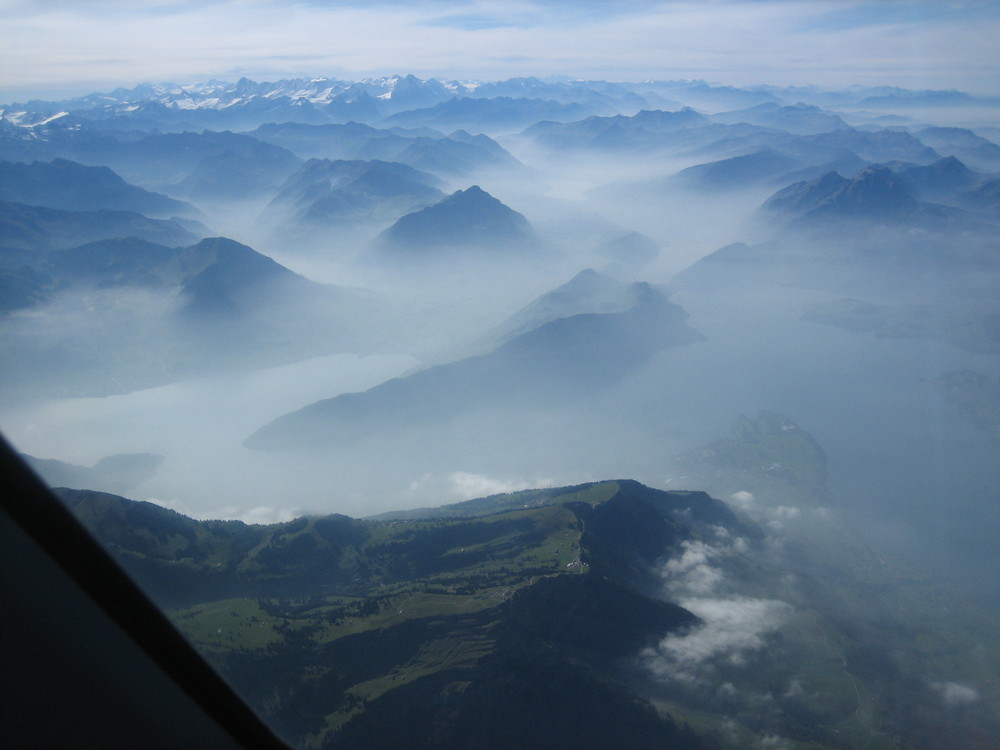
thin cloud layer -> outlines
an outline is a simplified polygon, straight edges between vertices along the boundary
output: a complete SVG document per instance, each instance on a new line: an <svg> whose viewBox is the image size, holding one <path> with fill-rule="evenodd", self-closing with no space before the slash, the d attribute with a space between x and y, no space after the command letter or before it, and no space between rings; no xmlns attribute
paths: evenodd
<svg viewBox="0 0 1000 750"><path fill-rule="evenodd" d="M568 75L622 80L700 78L741 86L757 83L843 85L858 83L994 91L998 64L992 47L1000 26L1000 10L992 4L949 4L946 10L921 2L814 2L787 1L659 2L383 3L294 2L278 0L171 1L138 4L108 0L96 3L35 3L11 0L0 3L0 95L5 99L78 93L143 81L190 81L213 77L229 79L242 75L265 80L304 74L352 78L398 72L427 76L496 79L522 75Z"/></svg>

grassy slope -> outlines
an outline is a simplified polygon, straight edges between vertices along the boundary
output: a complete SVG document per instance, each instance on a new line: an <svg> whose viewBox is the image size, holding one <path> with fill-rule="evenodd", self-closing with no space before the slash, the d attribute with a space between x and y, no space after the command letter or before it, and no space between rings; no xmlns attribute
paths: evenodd
<svg viewBox="0 0 1000 750"><path fill-rule="evenodd" d="M993 684L989 669L999 656L989 645L995 626L973 613L943 619L939 607L962 607L923 578L892 569L854 541L849 527L838 519L788 538L779 552L764 531L770 510L796 500L803 514L825 506L825 457L810 436L777 414L739 422L733 436L683 458L686 471L700 471L718 489L753 486L757 498L760 528L701 492L660 492L626 480L516 493L372 520L332 516L266 526L193 521L168 510L99 493L64 492L77 513L169 610L180 628L282 733L308 747L699 747L689 725L709 746L742 747L777 733L793 747L946 747L960 734L970 747L988 747L989 718L945 711L927 680L961 678L978 686ZM678 556L693 543L718 543L721 530L750 544L743 555L720 562L737 597L781 598L794 609L782 630L738 665L719 660L705 665L710 681L652 680L637 657L666 635L699 626L689 611L664 602L657 562Z"/></svg>

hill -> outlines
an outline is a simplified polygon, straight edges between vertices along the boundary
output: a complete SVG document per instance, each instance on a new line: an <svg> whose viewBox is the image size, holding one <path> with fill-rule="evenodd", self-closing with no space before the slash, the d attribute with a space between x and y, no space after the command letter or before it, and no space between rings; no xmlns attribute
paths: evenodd
<svg viewBox="0 0 1000 750"><path fill-rule="evenodd" d="M279 730L326 747L385 747L400 741L407 747L609 747L625 739L631 747L701 748L703 742L627 688L619 660L699 621L682 607L653 599L641 591L646 572L658 555L701 533L721 515L737 529L741 526L720 502L701 494L656 492L633 482L608 482L548 491L548 501L535 507L440 521L360 521L341 516L301 519L279 526L251 527L235 522L197 522L151 505L93 492L61 491L75 513L171 613L183 631L209 653L227 676ZM265 699L277 674L285 687L277 701ZM642 539L630 539L637 517L643 518Z"/></svg>
<svg viewBox="0 0 1000 750"><path fill-rule="evenodd" d="M523 215L511 209L478 186L474 185L464 190L459 190L434 205L403 216L381 234L376 241L376 253L385 256L415 260L425 257L460 255L518 255L537 249L538 241L531 226Z"/></svg>
<svg viewBox="0 0 1000 750"><path fill-rule="evenodd" d="M59 490L68 506L272 726L297 744L329 748L389 747L592 748L660 748L745 747L772 735L816 749L871 747L873 737L887 746L944 749L960 737L964 746L981 748L996 720L969 703L962 718L927 716L942 701L937 688L913 680L944 665L927 607L910 607L903 632L886 627L898 600L923 593L915 583L885 600L885 569L830 515L809 546L774 546L784 535L773 522L761 527L705 493L656 490L627 479L505 494L367 520L331 514L258 527L232 521L196 521L164 508L91 491ZM788 434L786 418L774 415L745 423L725 450L747 479L754 463L734 459L741 445L756 446L769 458L816 450L804 430ZM762 706L759 695L777 685L787 694ZM788 505L773 505L770 518L795 519ZM970 664L950 665L949 675L969 679ZM850 556L851 568L830 568L831 556Z"/></svg>

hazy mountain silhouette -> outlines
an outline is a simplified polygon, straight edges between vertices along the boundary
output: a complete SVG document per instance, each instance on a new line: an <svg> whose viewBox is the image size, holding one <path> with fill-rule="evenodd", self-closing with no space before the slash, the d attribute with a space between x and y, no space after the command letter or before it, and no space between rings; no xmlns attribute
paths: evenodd
<svg viewBox="0 0 1000 750"><path fill-rule="evenodd" d="M808 135L849 128L848 124L838 115L821 109L817 106L798 103L792 106L783 106L775 102L765 102L755 106L711 115L711 121L727 124L747 123L764 127L773 128L800 135Z"/></svg>
<svg viewBox="0 0 1000 750"><path fill-rule="evenodd" d="M44 250L68 248L96 240L126 236L133 236L155 243L172 246L191 244L199 238L191 230L206 230L195 222L187 221L152 219L135 212L103 210L93 211L71 211L0 201L0 246L5 256L10 249L31 250Z"/></svg>
<svg viewBox="0 0 1000 750"><path fill-rule="evenodd" d="M950 202L960 193L969 191L984 180L984 176L971 170L956 157L948 156L928 165L911 167L898 172L900 178L914 197L920 200L937 202L941 201Z"/></svg>
<svg viewBox="0 0 1000 750"><path fill-rule="evenodd" d="M255 137L283 147L303 158L324 158L338 160L377 160L401 162L435 174L450 175L466 174L483 169L518 167L519 162L496 142L484 135L472 136L459 130L448 137L431 129L408 130L402 128L380 129L352 122L341 125L311 125L291 123L265 125L252 132Z"/></svg>
<svg viewBox="0 0 1000 750"><path fill-rule="evenodd" d="M538 240L530 224L523 215L511 209L475 184L465 190L457 191L434 205L403 216L381 234L376 241L376 251L379 255L414 260L454 255L496 257L524 255L538 249Z"/></svg>
<svg viewBox="0 0 1000 750"><path fill-rule="evenodd" d="M681 187L709 191L740 189L757 184L773 182L780 176L802 166L801 162L770 149L764 149L754 153L690 167L679 172L672 178L671 182Z"/></svg>
<svg viewBox="0 0 1000 750"><path fill-rule="evenodd" d="M56 159L50 162L34 162L30 164L0 162L0 200L72 211L118 210L135 212L154 217L167 218L174 216L196 216L198 212L189 204L129 184L106 166L87 166L64 159Z"/></svg>
<svg viewBox="0 0 1000 750"><path fill-rule="evenodd" d="M245 442L248 447L266 449L309 449L426 424L438 423L477 409L505 405L509 408L552 408L582 398L591 398L595 392L618 381L626 373L668 347L700 341L703 337L686 324L687 313L647 285L640 283L615 291L632 298L632 304L622 311L616 300L613 312L571 314L553 319L553 315L580 308L588 290L605 296L606 281L598 275L585 273L551 296L544 298L514 319L499 335L507 341L487 354L429 368L387 382L362 393L349 393L319 402L282 417L261 428Z"/></svg>
<svg viewBox="0 0 1000 750"><path fill-rule="evenodd" d="M479 132L491 132L521 129L533 123L544 120L565 122L579 119L591 113L586 108L578 104L565 104L550 100L504 97L488 98L457 97L437 104L432 107L401 112L379 121L379 126L428 127L445 130L464 129Z"/></svg>
<svg viewBox="0 0 1000 750"><path fill-rule="evenodd" d="M360 223L386 223L416 209L436 203L444 195L437 188L439 179L401 163L377 161L334 161L312 158L287 179L257 222L293 237L317 228L342 226Z"/></svg>

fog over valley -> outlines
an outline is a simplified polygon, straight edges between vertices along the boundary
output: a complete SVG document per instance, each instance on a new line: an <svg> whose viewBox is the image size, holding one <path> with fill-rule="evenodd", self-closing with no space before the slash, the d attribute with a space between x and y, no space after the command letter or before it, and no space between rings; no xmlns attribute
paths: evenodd
<svg viewBox="0 0 1000 750"><path fill-rule="evenodd" d="M600 747L618 735L623 747L987 749L1000 735L996 621L1000 572L1000 97L987 92L879 85L727 85L688 80L593 80L545 76L474 80L471 74L149 83L60 100L0 105L0 431L251 703L296 747L393 747L404 724L415 747ZM584 721L572 706L605 707L618 728ZM509 673L519 687L497 694Z"/></svg>

